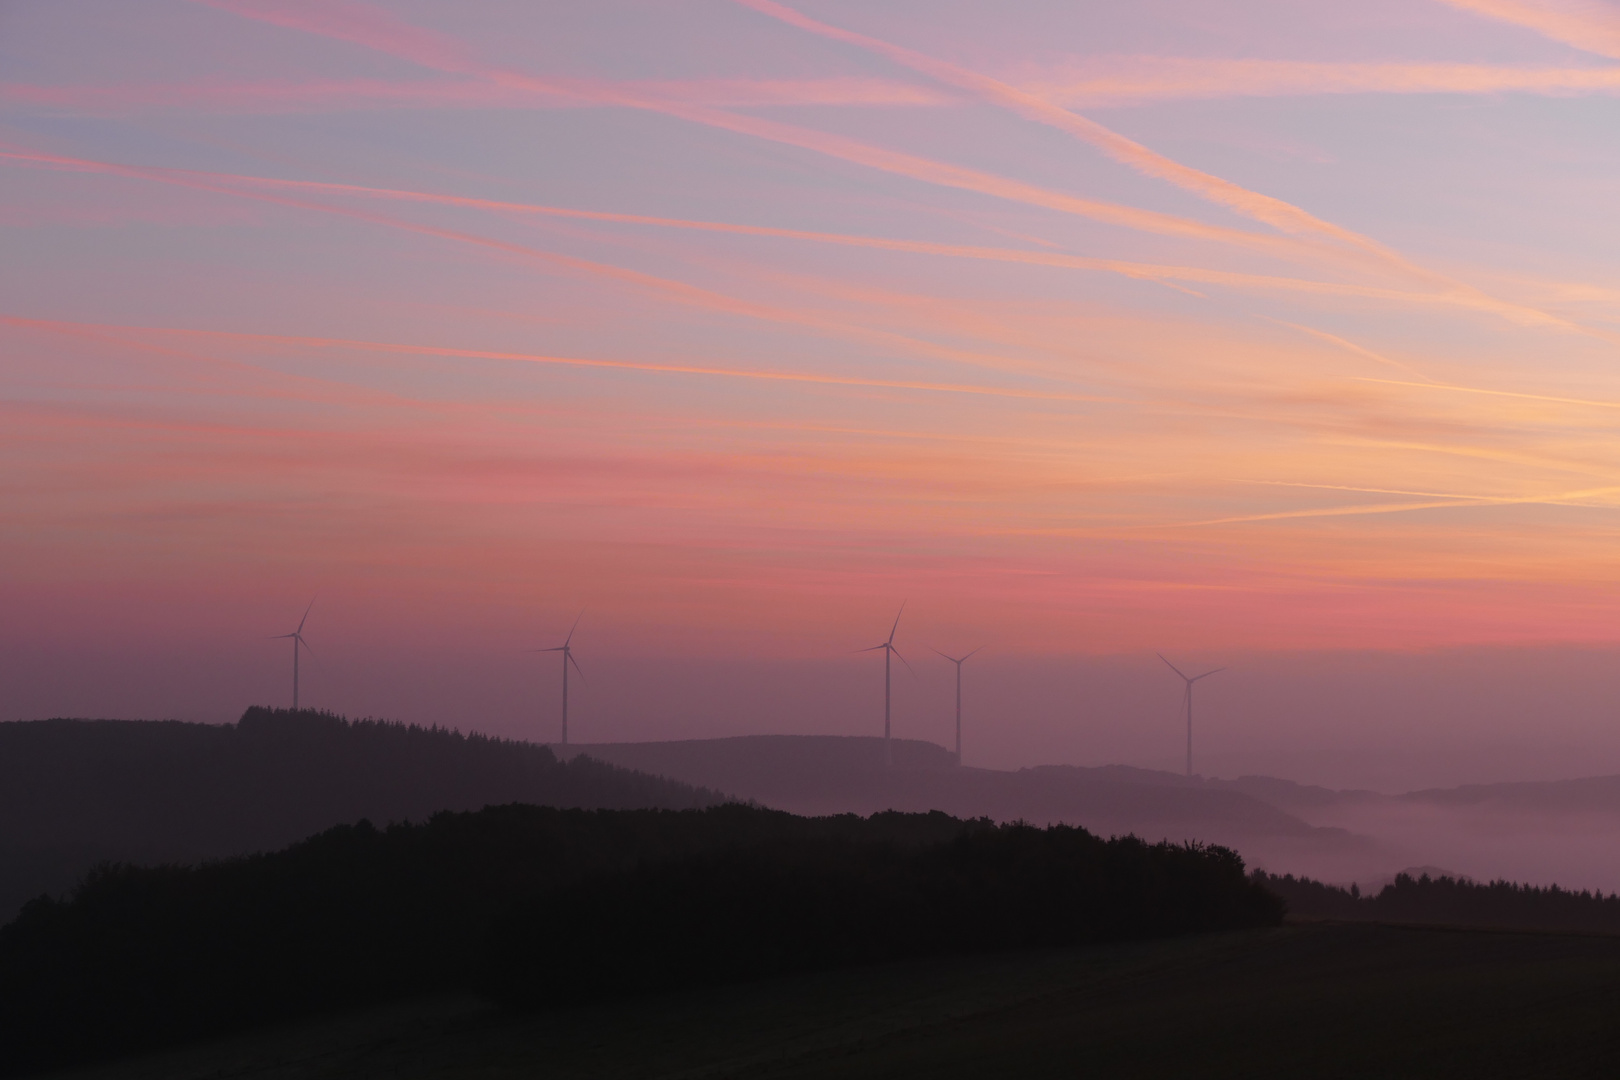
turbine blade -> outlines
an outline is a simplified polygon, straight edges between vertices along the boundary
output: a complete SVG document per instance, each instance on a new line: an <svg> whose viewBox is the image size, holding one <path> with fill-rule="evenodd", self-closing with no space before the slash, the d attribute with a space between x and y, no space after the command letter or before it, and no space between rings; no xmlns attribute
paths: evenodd
<svg viewBox="0 0 1620 1080"><path fill-rule="evenodd" d="M858 653L859 652L876 651L885 649L891 647L886 643L882 643L871 647L854 650Z"/></svg>
<svg viewBox="0 0 1620 1080"><path fill-rule="evenodd" d="M312 609L315 598L312 598L298 626L297 632L301 632L307 619L308 615Z"/></svg>
<svg viewBox="0 0 1620 1080"><path fill-rule="evenodd" d="M886 646L895 657L899 658L915 678L915 671L909 663L899 651L899 650L891 645Z"/></svg>
<svg viewBox="0 0 1620 1080"><path fill-rule="evenodd" d="M568 646L561 646L559 647L543 648L530 650L536 652L564 651Z"/></svg>
<svg viewBox="0 0 1620 1080"><path fill-rule="evenodd" d="M908 601L903 601L900 610L897 615L886 643L892 644L893 639L897 630L898 625L905 606Z"/></svg>
<svg viewBox="0 0 1620 1080"><path fill-rule="evenodd" d="M981 651L987 646L980 646L966 654L962 659L963 661L980 651Z"/></svg>
<svg viewBox="0 0 1620 1080"><path fill-rule="evenodd" d="M571 652L565 652L565 662L572 663L581 680L586 680L582 670L573 656Z"/></svg>
<svg viewBox="0 0 1620 1080"><path fill-rule="evenodd" d="M1155 654L1180 677L1186 680L1187 676L1172 664L1161 654Z"/></svg>
<svg viewBox="0 0 1620 1080"><path fill-rule="evenodd" d="M299 645L300 645L313 656L313 649L308 645L307 640L303 639L301 634L295 634L294 636Z"/></svg>
<svg viewBox="0 0 1620 1080"><path fill-rule="evenodd" d="M929 648L938 655L945 659L954 663L960 663L957 659L931 646Z"/></svg>
<svg viewBox="0 0 1620 1080"><path fill-rule="evenodd" d="M269 636L269 639L276 640L295 637L295 634L285 634L283 635L275 635Z"/></svg>
<svg viewBox="0 0 1620 1080"><path fill-rule="evenodd" d="M1195 682L1201 679L1222 671L1227 670L1223 667L1206 672L1188 681Z"/></svg>
<svg viewBox="0 0 1620 1080"><path fill-rule="evenodd" d="M576 630L580 620L582 619L584 609L582 609L571 628L565 640L565 648L571 641L572 635Z"/></svg>

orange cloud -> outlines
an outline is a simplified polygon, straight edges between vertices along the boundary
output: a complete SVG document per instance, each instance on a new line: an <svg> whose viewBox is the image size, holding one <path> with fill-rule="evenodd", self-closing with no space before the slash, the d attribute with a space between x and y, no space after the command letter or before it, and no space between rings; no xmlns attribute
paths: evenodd
<svg viewBox="0 0 1620 1080"><path fill-rule="evenodd" d="M71 85L0 84L0 105L105 116L120 116L152 111L176 110L220 114L283 114L315 111L381 109L492 109L589 107L599 103L573 94L495 85L485 78L400 80L356 79L333 81L236 83L213 81L179 84ZM717 79L640 81L624 84L634 94L697 105L727 108L758 108L778 106L904 107L941 105L953 99L945 93L896 81L855 77L794 80Z"/></svg>
<svg viewBox="0 0 1620 1080"><path fill-rule="evenodd" d="M364 235L336 236L355 263L333 271L286 229L273 257L250 259L263 232L235 229L217 246L142 249L186 259L154 311L186 305L223 325L288 330L272 336L0 318L9 367L32 403L0 405L5 563L71 580L84 569L142 583L222 568L209 582L343 567L406 595L447 580L516 607L565 588L623 598L627 620L712 625L790 593L812 636L828 633L837 609L913 584L1044 648L1120 648L1164 633L1225 645L1402 644L1569 633L1613 637L1615 452L1608 356L1590 341L1419 321L1411 310L1321 330L1269 301L1322 295L1540 319L1534 310L1321 253L1338 240L1246 234L1209 255L1258 250L1357 277L1320 281L1157 262L958 244L591 211L378 187L144 168L19 152L11 160L163 183L395 229L597 284L543 309L522 278L438 259L366 277ZM753 124L676 84L549 82L484 69L452 42L382 26L351 4L233 4L232 9L292 11L306 24L467 70L441 79L451 98L638 107L724 125ZM514 228L440 228L463 211L591 225L569 231L689 268L650 274L507 242ZM95 256L52 256L91 284L59 298L82 319L152 303L148 282L119 295L100 286L128 266L128 244L109 244ZM1266 294L1266 306L1183 299L1040 273L966 273L948 257ZM761 238L758 262L727 262L736 244L657 244L634 228ZM891 252L906 258L814 258L815 271L775 263L788 243ZM809 146L830 137L790 126L755 130ZM992 206L998 227L1052 219ZM776 209L812 221L828 208L808 201ZM1048 375L1016 381L938 363ZM895 176L951 167L908 157ZM477 168L460 160L413 163L413 171ZM596 315L634 309L633 333ZM1405 362L1437 379L1429 384L1387 369ZM742 319L791 329L778 340Z"/></svg>
<svg viewBox="0 0 1620 1080"><path fill-rule="evenodd" d="M1258 96L1297 96L1343 94L1467 94L1530 93L1555 96L1620 93L1620 67L1519 67L1499 65L1384 62L1370 63L1145 56L1097 57L1054 69L1021 68L1015 83L1028 93L1065 106L1102 108L1158 101Z"/></svg>
<svg viewBox="0 0 1620 1080"><path fill-rule="evenodd" d="M1534 30L1551 39L1597 55L1620 59L1620 11L1598 0L1441 0L1454 7L1480 16L1510 23Z"/></svg>

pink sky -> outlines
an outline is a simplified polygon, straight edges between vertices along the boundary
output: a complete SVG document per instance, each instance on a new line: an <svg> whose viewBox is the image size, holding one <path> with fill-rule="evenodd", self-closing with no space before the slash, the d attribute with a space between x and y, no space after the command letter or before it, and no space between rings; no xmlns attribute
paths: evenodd
<svg viewBox="0 0 1620 1080"><path fill-rule="evenodd" d="M1154 650L1235 671L1209 688L1209 770L1381 786L1620 771L1610 672L1619 642L1620 194L1620 5L1609 0L1155 0L1139 3L599 2L268 0L62 0L0 8L0 718L87 714L222 720L287 695L283 634L315 594L306 702L549 739L556 674L521 649L555 643L581 608L579 738L652 738L758 731L880 731L880 684L851 650L880 640L903 599L902 641L920 672L897 691L907 733L945 741L947 667L929 652L986 645L981 763L1179 763L1175 685L1148 664Z"/></svg>

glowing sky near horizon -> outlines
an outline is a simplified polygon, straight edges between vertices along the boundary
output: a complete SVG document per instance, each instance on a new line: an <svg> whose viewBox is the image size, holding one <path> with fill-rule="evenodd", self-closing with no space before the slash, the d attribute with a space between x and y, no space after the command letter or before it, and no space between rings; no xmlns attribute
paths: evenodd
<svg viewBox="0 0 1620 1080"><path fill-rule="evenodd" d="M986 3L715 0L571 3L308 0L16 0L0 7L0 587L30 642L61 650L139 633L184 643L285 629L314 593L346 634L401 656L558 634L582 607L620 649L669 656L819 657L877 641L903 598L932 643L1069 657L1139 651L1344 650L1620 644L1620 5L1607 0L1185 0Z"/></svg>

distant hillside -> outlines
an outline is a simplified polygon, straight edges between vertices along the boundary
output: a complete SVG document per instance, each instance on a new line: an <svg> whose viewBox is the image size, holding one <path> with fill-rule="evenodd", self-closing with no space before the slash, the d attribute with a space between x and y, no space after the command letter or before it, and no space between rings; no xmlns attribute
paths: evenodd
<svg viewBox="0 0 1620 1080"><path fill-rule="evenodd" d="M1397 794L1335 789L1257 775L1220 779L1115 765L1095 767L1046 766L1017 770L957 768L946 750L928 743L895 740L895 770L884 770L880 738L763 736L566 748L670 778L709 786L797 813L939 809L959 816L1078 824L1104 835L1131 833L1150 839L1200 840L1233 846L1254 866L1333 882L1381 887L1403 868L1441 865L1484 881L1496 878L1620 890L1613 853L1620 842L1620 776L1470 785Z"/></svg>
<svg viewBox="0 0 1620 1080"><path fill-rule="evenodd" d="M1234 846L1249 858L1295 869L1310 869L1366 848L1365 842L1340 829L1318 828L1235 784L1120 766L1096 767L1044 766L1011 771L958 767L945 748L913 740L894 740L894 769L884 768L883 739L868 737L808 736L742 736L722 739L570 746L558 752L590 757L693 784L704 785L798 814L867 813L889 809L911 812L938 810L960 817L1079 825L1101 835L1135 834L1146 839L1197 840Z"/></svg>
<svg viewBox="0 0 1620 1080"><path fill-rule="evenodd" d="M1307 835L1313 828L1265 800L1223 784L1123 766L1096 767L1042 766L1011 771L956 766L950 752L933 744L912 740L894 740L894 768L886 768L882 738L811 736L742 736L710 740L582 745L556 749L573 759L583 756L690 783L719 789L780 809L805 814L852 812L941 810L957 816L1079 824L1099 833L1134 832L1156 838L1196 825L1214 832L1206 840L1232 835Z"/></svg>
<svg viewBox="0 0 1620 1080"><path fill-rule="evenodd" d="M1531 813L1564 814L1579 813L1620 814L1620 776L1609 775L1550 781L1526 781L1462 785L1457 787L1423 789L1399 795L1388 795L1365 790L1336 790L1264 776L1246 776L1230 781L1193 779L1192 783L1200 783L1242 791L1290 811L1309 811L1334 807L1403 804L1414 804L1461 809L1495 809Z"/></svg>
<svg viewBox="0 0 1620 1080"><path fill-rule="evenodd" d="M1620 776L1600 776L1566 780L1466 785L1449 789L1431 789L1412 792L1400 797L1405 801L1452 807L1494 807L1522 812L1559 814L1582 813L1620 814Z"/></svg>
<svg viewBox="0 0 1620 1080"><path fill-rule="evenodd" d="M0 919L8 918L30 896L67 889L98 860L189 861L278 848L336 824L368 819L378 824L425 819L435 812L517 802L584 808L693 808L724 801L717 793L591 761L560 762L546 747L373 720L352 722L326 713L250 708L236 725L78 720L0 723Z"/></svg>
<svg viewBox="0 0 1620 1080"><path fill-rule="evenodd" d="M883 739L874 737L785 735L753 735L714 739L554 746L554 750L568 759L583 755L619 766L726 791L798 813L866 811L890 807L845 805L846 798L858 798L865 789L857 780L889 775ZM892 746L894 772L955 770L955 756L940 746L919 740L895 739Z"/></svg>

